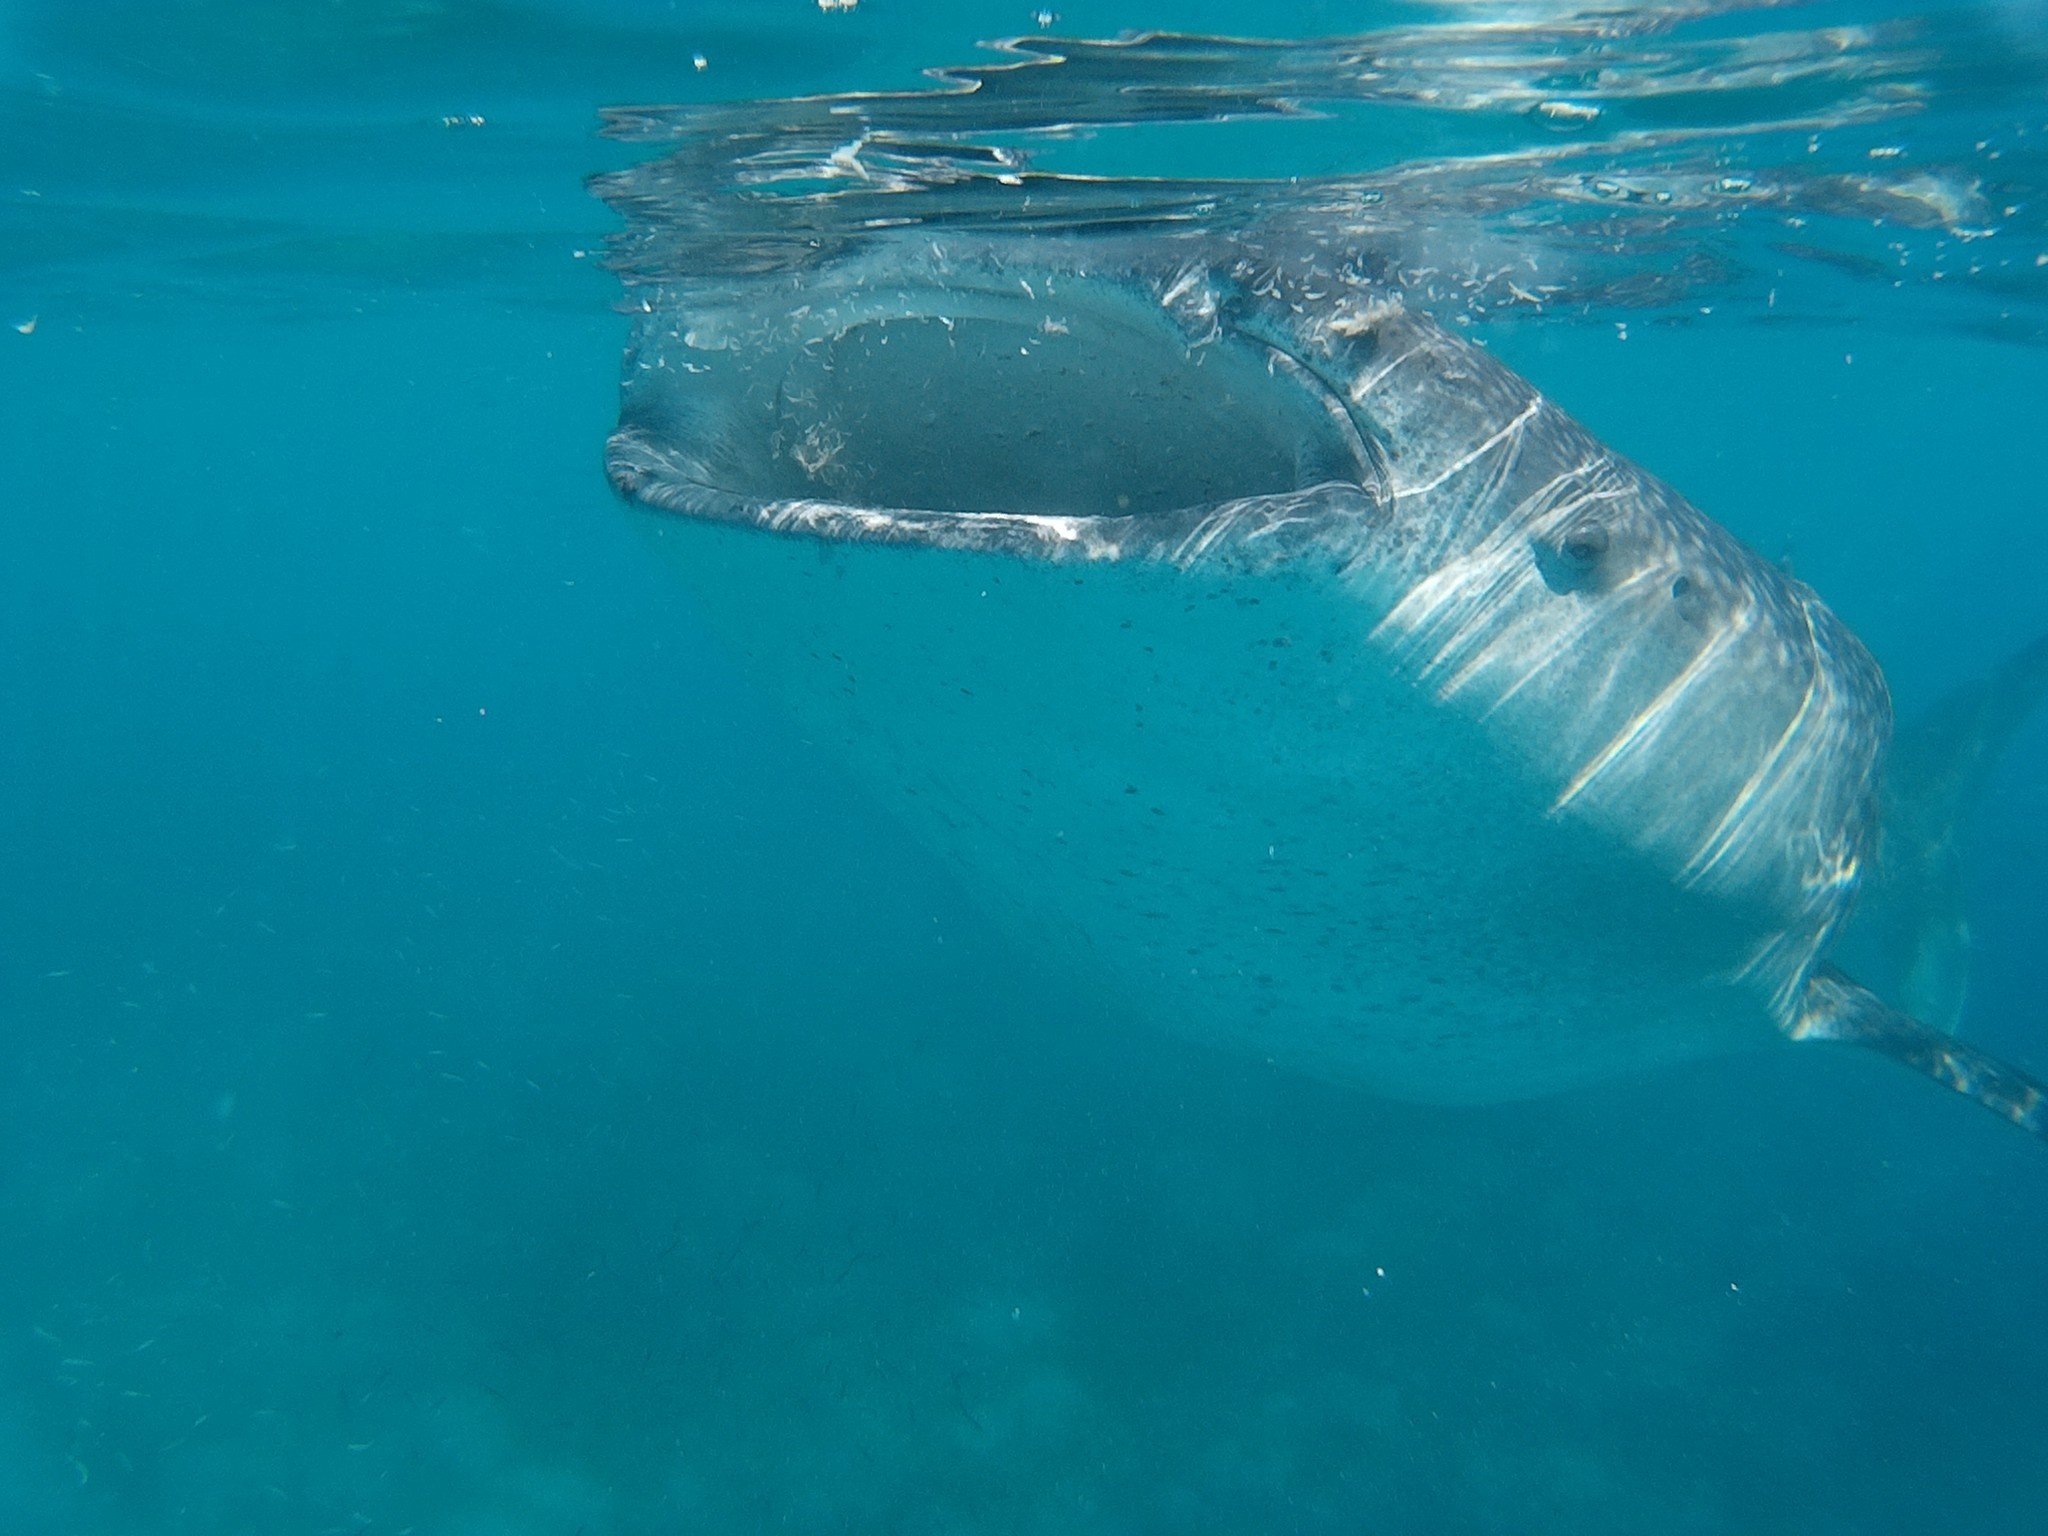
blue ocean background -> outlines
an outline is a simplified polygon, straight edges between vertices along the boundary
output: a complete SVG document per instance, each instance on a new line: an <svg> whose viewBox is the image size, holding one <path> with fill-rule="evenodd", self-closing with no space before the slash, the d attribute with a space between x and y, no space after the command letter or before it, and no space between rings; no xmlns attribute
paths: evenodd
<svg viewBox="0 0 2048 1536"><path fill-rule="evenodd" d="M995 934L942 870L724 662L600 473L626 328L598 254L612 221L581 180L632 158L594 135L600 105L904 87L1035 21L1027 4L782 0L18 1L0 19L0 1299L0 1532L77 1533L1187 1532L2022 1532L2040 1530L2048 1420L2048 1153L2009 1126L1881 1060L1817 1047L1707 1063L1524 1105L1454 1110L1393 1104L1147 1032ZM2048 628L2041 470L2048 349L1989 327L1946 324L1844 278L1840 309L1787 324L1504 322L1484 340L1604 437L1817 587L1877 652L1905 718ZM2015 742L1971 828L1972 1040L2048 1075L2048 721ZM1074 0L1056 25L1317 36L1414 18L1380 6ZM2048 100L2004 80L2014 120L2048 134ZM1996 14L2037 39L2038 7Z"/></svg>

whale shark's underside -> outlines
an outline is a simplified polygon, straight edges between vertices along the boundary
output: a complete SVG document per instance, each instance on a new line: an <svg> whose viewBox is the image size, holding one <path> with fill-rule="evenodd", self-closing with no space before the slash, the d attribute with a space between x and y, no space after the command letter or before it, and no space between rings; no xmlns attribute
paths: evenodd
<svg viewBox="0 0 2048 1536"><path fill-rule="evenodd" d="M637 317L608 464L739 656L935 848L1016 938L1127 1007L1179 1032L1403 1097L1472 1103L1533 1095L1613 1073L1791 1038L1873 1046L2046 1136L2042 1089L1830 963L1880 845L1891 706L1872 657L1821 602L1428 312L1396 230L1364 228L1339 192L1047 178L945 126L947 104L1018 95L1001 68L958 90L784 104L771 132L710 108L636 132L680 147L598 187L630 220L618 252ZM1993 716L2009 721L2048 680L2048 652L2008 667ZM1953 929L1887 906L1909 947ZM977 126L1035 129L1075 115L1064 98L1039 123L997 113Z"/></svg>

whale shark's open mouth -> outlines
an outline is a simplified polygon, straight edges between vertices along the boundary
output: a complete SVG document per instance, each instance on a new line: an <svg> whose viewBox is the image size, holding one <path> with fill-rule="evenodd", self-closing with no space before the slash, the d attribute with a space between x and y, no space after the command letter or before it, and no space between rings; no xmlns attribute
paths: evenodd
<svg viewBox="0 0 2048 1536"><path fill-rule="evenodd" d="M1053 270L990 272L924 258L928 270L881 282L860 270L820 274L788 321L735 330L701 322L640 348L632 400L610 454L613 477L630 495L665 510L737 521L794 522L812 531L957 540L979 519L995 540L1017 520L1153 519L1335 482L1371 482L1371 452L1340 397L1284 350L1209 320L1206 333L1192 339L1156 297L1115 279ZM822 504L842 511L828 531Z"/></svg>

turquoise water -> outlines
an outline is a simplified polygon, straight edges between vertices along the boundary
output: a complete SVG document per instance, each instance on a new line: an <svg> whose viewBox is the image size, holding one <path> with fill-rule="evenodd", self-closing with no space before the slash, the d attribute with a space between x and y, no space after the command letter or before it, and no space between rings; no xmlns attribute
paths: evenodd
<svg viewBox="0 0 2048 1536"><path fill-rule="evenodd" d="M593 136L600 106L897 87L1033 21L1027 6L386 4L19 5L0 27L0 772L0 1528L30 1532L1256 1531L1899 1532L2037 1529L2048 1349L2042 1147L1886 1062L1814 1047L1706 1063L1526 1104L1457 1111L1392 1104L1146 1031L1009 947L940 868L728 666L601 477L626 327L595 255L613 221L581 183L642 153ZM2011 256L2021 277L1962 298L1788 256L1784 309L1760 314L1761 265L1703 304L1482 320L1486 343L1602 435L1817 587L1877 652L1905 717L2048 628L2038 449L2048 372L2031 291L2040 16L2021 7L1969 18L2005 66L1942 76L1951 108L1885 130L1913 151L1977 113L2019 170L1973 167L2005 231L1950 247ZM2048 1073L2048 1008L2035 971L2048 909L2048 725L2035 720L2003 762L1971 829L1972 1040ZM1145 25L1303 36L1417 23L1417 11L1062 5L1063 34ZM1146 144L1185 175L1253 154L1214 127ZM1342 114L1272 152L1317 173L1348 152Z"/></svg>

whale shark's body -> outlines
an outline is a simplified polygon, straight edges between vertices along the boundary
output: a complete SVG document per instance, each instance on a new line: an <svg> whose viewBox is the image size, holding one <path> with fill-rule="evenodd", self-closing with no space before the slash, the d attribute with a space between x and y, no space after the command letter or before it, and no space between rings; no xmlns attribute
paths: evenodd
<svg viewBox="0 0 2048 1536"><path fill-rule="evenodd" d="M824 220L809 242L793 214L776 250L736 246L720 269L640 278L610 476L640 506L730 644L1028 947L1170 1029L1406 1098L1475 1102L1521 1097L1673 1060L1798 1038L1849 1039L1884 1050L2043 1134L2048 1108L2035 1084L1861 988L1828 962L1873 855L1892 713L1879 668L1820 599L1588 433L1493 357L1411 307L1401 286L1347 248L1339 222L1116 224L1093 188L1083 229L1022 215ZM639 220L692 161L608 189Z"/></svg>

